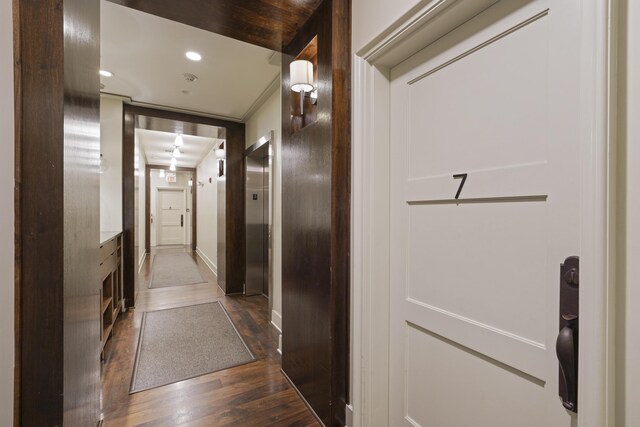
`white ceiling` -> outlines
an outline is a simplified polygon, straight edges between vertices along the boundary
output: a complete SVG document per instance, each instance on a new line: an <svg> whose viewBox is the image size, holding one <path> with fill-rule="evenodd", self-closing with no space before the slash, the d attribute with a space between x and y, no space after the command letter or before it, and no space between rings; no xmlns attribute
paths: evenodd
<svg viewBox="0 0 640 427"><path fill-rule="evenodd" d="M100 77L104 85L103 92L131 97L134 101L207 113L236 120L242 120L262 94L279 75L280 67L269 63L273 51L152 15L106 1L101 0L101 68L114 73L113 77ZM186 51L195 51L203 55L200 62L189 61L185 56ZM192 83L185 80L184 72L198 75L198 80Z"/></svg>
<svg viewBox="0 0 640 427"><path fill-rule="evenodd" d="M141 129L135 130L141 148L145 155L147 164L160 165L169 166L175 140L177 135L173 133ZM177 167L184 167L195 168L200 161L214 148L224 141L220 139L209 138L197 136L186 135L182 135L184 145L180 149L182 154L177 159Z"/></svg>

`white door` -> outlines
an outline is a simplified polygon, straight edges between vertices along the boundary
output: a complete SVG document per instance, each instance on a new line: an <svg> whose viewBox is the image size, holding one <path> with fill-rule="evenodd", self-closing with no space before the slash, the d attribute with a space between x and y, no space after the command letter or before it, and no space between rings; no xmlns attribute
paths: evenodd
<svg viewBox="0 0 640 427"><path fill-rule="evenodd" d="M436 427L567 427L577 423L576 414L565 410L558 396L558 363L554 349L559 327L559 268L566 257L579 254L579 143L578 136L580 0L546 1L501 1L391 70L391 301L390 426L413 425Z"/></svg>
<svg viewBox="0 0 640 427"><path fill-rule="evenodd" d="M183 189L178 190L158 189L158 233L157 237L158 245L185 245L185 194Z"/></svg>

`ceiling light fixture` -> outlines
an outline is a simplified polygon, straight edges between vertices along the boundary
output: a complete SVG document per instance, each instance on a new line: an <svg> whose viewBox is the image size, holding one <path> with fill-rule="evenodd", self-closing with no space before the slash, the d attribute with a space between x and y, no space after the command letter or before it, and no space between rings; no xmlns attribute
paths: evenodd
<svg viewBox="0 0 640 427"><path fill-rule="evenodd" d="M176 158L180 156L181 154L181 153L178 147L175 147L172 153L173 157L177 157Z"/></svg>
<svg viewBox="0 0 640 427"><path fill-rule="evenodd" d="M101 76L106 77L112 77L113 75L114 74L109 71L105 70L100 70L99 73Z"/></svg>
<svg viewBox="0 0 640 427"><path fill-rule="evenodd" d="M198 53L194 51L187 51L185 55L187 58L193 61L200 61L202 58L202 56Z"/></svg>
<svg viewBox="0 0 640 427"><path fill-rule="evenodd" d="M176 139L175 140L175 146L177 147L181 147L185 144L184 143L183 139L181 135L177 135Z"/></svg>
<svg viewBox="0 0 640 427"><path fill-rule="evenodd" d="M170 164L175 166L176 164L177 166L177 161L175 157L172 157L170 163Z"/></svg>
<svg viewBox="0 0 640 427"><path fill-rule="evenodd" d="M176 166L174 165L170 165L169 169L171 172L175 172L176 170Z"/></svg>

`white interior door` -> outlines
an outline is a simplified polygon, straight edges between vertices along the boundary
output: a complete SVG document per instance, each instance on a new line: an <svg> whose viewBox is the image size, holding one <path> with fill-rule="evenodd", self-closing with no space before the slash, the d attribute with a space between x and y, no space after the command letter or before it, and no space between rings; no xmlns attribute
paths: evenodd
<svg viewBox="0 0 640 427"><path fill-rule="evenodd" d="M559 327L559 267L567 256L579 255L579 55L580 1L501 1L391 70L391 275L390 426L413 425L440 427L575 426L577 416L564 408L558 396L558 363L554 349Z"/></svg>
<svg viewBox="0 0 640 427"><path fill-rule="evenodd" d="M185 245L185 195L183 189L176 190L172 189L158 189L158 221L157 234L158 245Z"/></svg>

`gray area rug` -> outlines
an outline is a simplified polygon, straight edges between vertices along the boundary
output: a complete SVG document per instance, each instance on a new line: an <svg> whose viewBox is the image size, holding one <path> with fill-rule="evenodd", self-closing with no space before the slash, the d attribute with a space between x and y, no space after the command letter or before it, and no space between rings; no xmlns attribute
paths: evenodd
<svg viewBox="0 0 640 427"><path fill-rule="evenodd" d="M165 385L250 362L255 360L235 328L226 312L219 302L210 303L144 313L131 385L130 393L137 392Z"/></svg>
<svg viewBox="0 0 640 427"><path fill-rule="evenodd" d="M154 256L153 260L152 275L150 288L159 288L194 284L205 283L207 282L200 273L197 264L189 254L185 253L179 253L175 254L159 254Z"/></svg>

